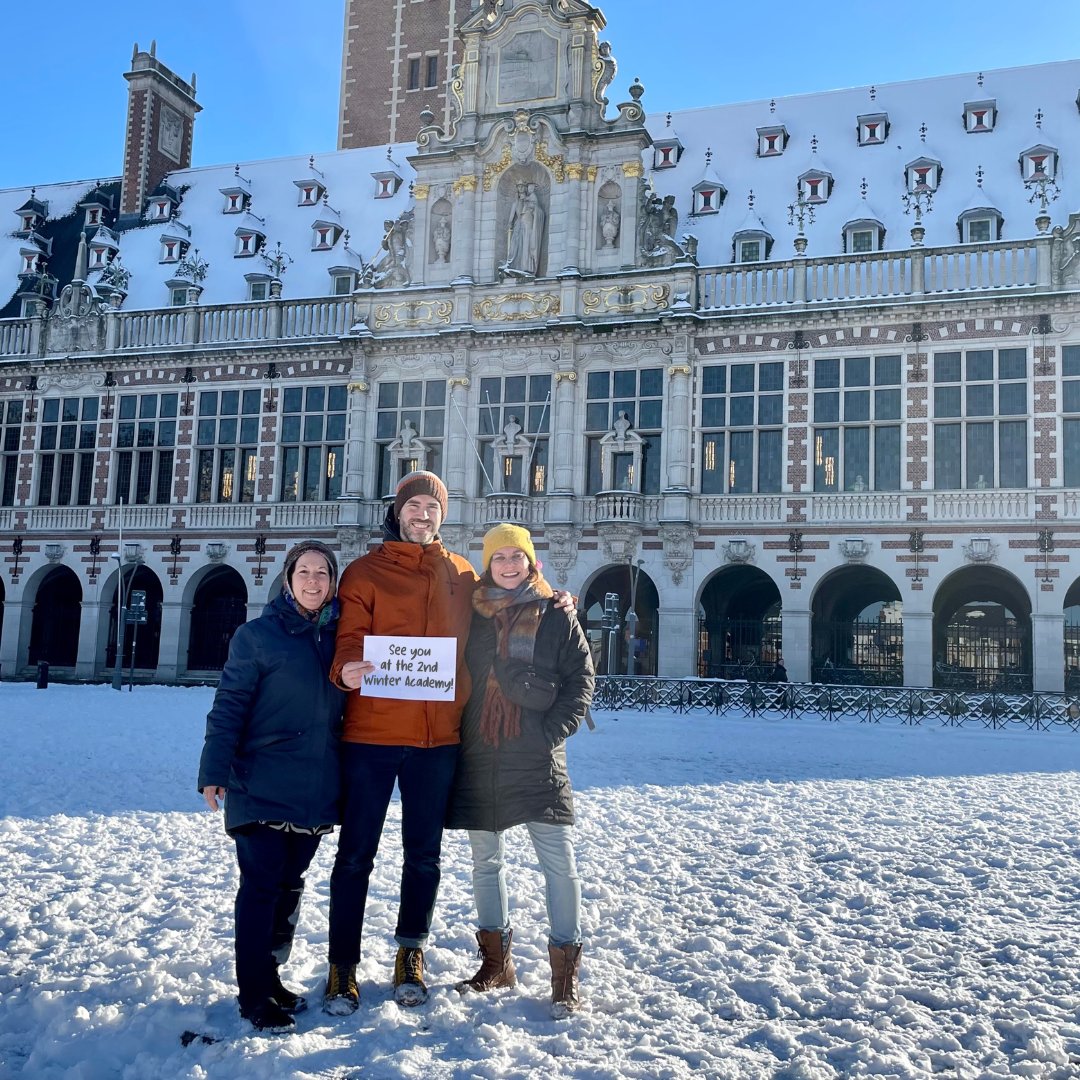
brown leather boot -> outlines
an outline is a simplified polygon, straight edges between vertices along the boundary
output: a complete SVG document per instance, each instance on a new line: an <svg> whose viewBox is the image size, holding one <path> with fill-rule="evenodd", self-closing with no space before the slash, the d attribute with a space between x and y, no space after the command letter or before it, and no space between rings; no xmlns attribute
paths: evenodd
<svg viewBox="0 0 1080 1080"><path fill-rule="evenodd" d="M482 992L516 985L515 969L511 955L512 930L503 931L477 931L478 955L482 961L479 970L469 979L456 984L456 989L462 993L471 990Z"/></svg>
<svg viewBox="0 0 1080 1080"><path fill-rule="evenodd" d="M561 1019L580 1009L580 1001L578 981L582 948L580 944L571 944L556 946L549 944L548 948L552 975L552 993L551 1010L553 1018Z"/></svg>

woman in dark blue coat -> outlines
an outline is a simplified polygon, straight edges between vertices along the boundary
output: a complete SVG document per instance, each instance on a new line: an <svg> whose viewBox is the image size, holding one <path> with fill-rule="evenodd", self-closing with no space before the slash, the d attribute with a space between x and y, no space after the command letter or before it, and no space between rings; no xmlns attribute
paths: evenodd
<svg viewBox="0 0 1080 1080"><path fill-rule="evenodd" d="M344 694L329 681L338 615L336 558L329 548L314 540L297 544L286 557L282 590L260 617L236 629L208 721L197 784L207 804L215 812L224 803L225 828L235 841L241 877L235 905L235 952L240 1013L259 1031L281 1033L294 1027L293 1014L306 1006L304 999L282 985L278 969L289 956L307 869L323 837L338 821L338 750Z"/></svg>

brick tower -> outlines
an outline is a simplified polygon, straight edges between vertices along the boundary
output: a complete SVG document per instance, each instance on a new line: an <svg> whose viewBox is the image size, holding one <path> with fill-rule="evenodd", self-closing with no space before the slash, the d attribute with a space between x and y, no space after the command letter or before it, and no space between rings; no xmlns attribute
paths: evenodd
<svg viewBox="0 0 1080 1080"><path fill-rule="evenodd" d="M477 5L476 0L378 0L346 0L338 144L341 149L412 140L421 126L420 112L429 108L440 123L448 120L447 83L454 64L460 61L460 44L456 39L455 28Z"/></svg>
<svg viewBox="0 0 1080 1080"><path fill-rule="evenodd" d="M195 75L188 83L156 59L156 43L152 42L149 52L140 51L137 43L133 50L131 69L124 76L129 82L128 108L126 125L120 212L120 222L135 220L142 214L146 198L161 180L173 170L189 168L191 164L194 118L201 107L195 101Z"/></svg>

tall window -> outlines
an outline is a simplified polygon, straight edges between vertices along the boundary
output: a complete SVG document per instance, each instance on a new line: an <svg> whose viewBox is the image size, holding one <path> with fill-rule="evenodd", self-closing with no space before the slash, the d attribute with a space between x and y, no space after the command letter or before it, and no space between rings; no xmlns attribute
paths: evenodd
<svg viewBox="0 0 1080 1080"><path fill-rule="evenodd" d="M0 506L13 506L15 499L19 453L21 438L21 427L23 411L21 400L9 399L6 403L0 402Z"/></svg>
<svg viewBox="0 0 1080 1080"><path fill-rule="evenodd" d="M482 463L478 487L482 492L501 491L541 495L546 490L548 463L548 437L551 419L551 375L535 375L480 379L479 442ZM507 440L507 426L514 433L514 425L520 429L519 436L531 444L529 452L516 455L509 452L497 462L495 448L511 450Z"/></svg>
<svg viewBox="0 0 1080 1080"><path fill-rule="evenodd" d="M702 431L700 476L701 494L776 492L781 491L783 400L783 362L769 362L760 364L744 363L705 366L702 370Z"/></svg>
<svg viewBox="0 0 1080 1080"><path fill-rule="evenodd" d="M813 419L814 425L813 458L815 491L899 490L901 468L901 357L894 355L815 360L814 367Z"/></svg>
<svg viewBox="0 0 1080 1080"><path fill-rule="evenodd" d="M437 86L438 78L438 62L439 58L437 54L430 54L425 57L425 87L432 88Z"/></svg>
<svg viewBox="0 0 1080 1080"><path fill-rule="evenodd" d="M1080 345L1068 345L1062 349L1062 378L1063 446L1063 482L1066 487L1080 488Z"/></svg>
<svg viewBox="0 0 1080 1080"><path fill-rule="evenodd" d="M636 491L647 494L657 494L661 487L661 445L663 368L648 368L640 370L592 371L587 376L586 427L588 454L586 489L588 494L597 494L607 484L611 489ZM601 438L613 428L623 412L635 432L643 438L641 476L634 476L631 455L614 455L615 475L605 480L602 474Z"/></svg>
<svg viewBox="0 0 1080 1080"><path fill-rule="evenodd" d="M402 475L422 465L420 457L395 459L391 452L391 444L402 437L403 430L408 432L407 438L418 437L427 449L425 468L439 474L442 466L442 445L446 421L446 384L444 380L381 382L378 387L376 433L378 448L378 496L390 495ZM394 475L394 460L400 474Z"/></svg>
<svg viewBox="0 0 1080 1080"><path fill-rule="evenodd" d="M328 386L288 387L283 394L281 427L282 501L328 501L340 498L342 491L344 448L347 414L347 386L340 384Z"/></svg>
<svg viewBox="0 0 1080 1080"><path fill-rule="evenodd" d="M178 393L169 392L160 394L120 395L117 407L114 502L128 504L171 503Z"/></svg>
<svg viewBox="0 0 1080 1080"><path fill-rule="evenodd" d="M421 62L421 57L412 57L408 59L407 74L407 90L415 90L420 88Z"/></svg>
<svg viewBox="0 0 1080 1080"><path fill-rule="evenodd" d="M934 485L937 490L1027 487L1027 450L1027 354L1024 348L936 353L934 357Z"/></svg>
<svg viewBox="0 0 1080 1080"><path fill-rule="evenodd" d="M91 501L98 412L98 397L47 399L42 402L37 478L37 506L89 505Z"/></svg>
<svg viewBox="0 0 1080 1080"><path fill-rule="evenodd" d="M196 445L196 502L203 503L254 502L257 483L261 392L257 389L246 390L202 391L199 396Z"/></svg>

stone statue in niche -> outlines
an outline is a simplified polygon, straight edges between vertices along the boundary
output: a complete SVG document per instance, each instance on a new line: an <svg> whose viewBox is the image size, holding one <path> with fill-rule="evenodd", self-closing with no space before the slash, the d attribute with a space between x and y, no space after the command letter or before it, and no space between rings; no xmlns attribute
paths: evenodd
<svg viewBox="0 0 1080 1080"><path fill-rule="evenodd" d="M517 196L508 221L508 240L506 262L499 268L504 276L533 277L538 273L546 216L538 195L535 183L522 181L517 184Z"/></svg>
<svg viewBox="0 0 1080 1080"><path fill-rule="evenodd" d="M409 264L412 244L411 237L413 214L411 210L404 212L396 221L384 220L384 235L381 245L384 254L365 266L362 276L364 287L391 288L407 286L410 282Z"/></svg>
<svg viewBox="0 0 1080 1080"><path fill-rule="evenodd" d="M600 223L601 246L605 249L616 249L619 236L621 223L621 218L617 202L609 199L601 212Z"/></svg>
<svg viewBox="0 0 1080 1080"><path fill-rule="evenodd" d="M435 261L444 264L448 263L451 246L451 227L449 218L445 216L439 216L434 219L432 230L432 238Z"/></svg>

